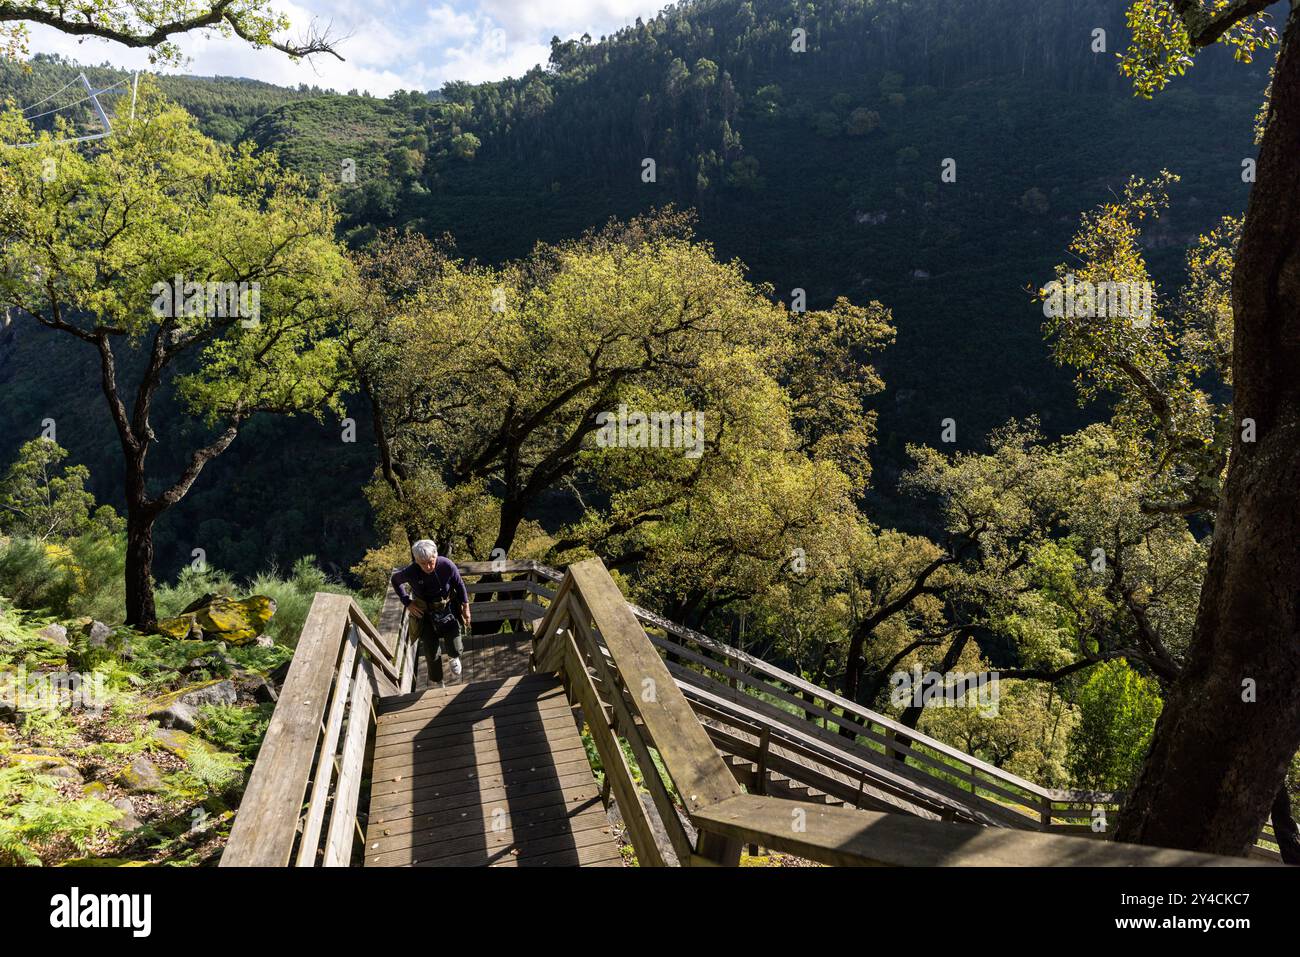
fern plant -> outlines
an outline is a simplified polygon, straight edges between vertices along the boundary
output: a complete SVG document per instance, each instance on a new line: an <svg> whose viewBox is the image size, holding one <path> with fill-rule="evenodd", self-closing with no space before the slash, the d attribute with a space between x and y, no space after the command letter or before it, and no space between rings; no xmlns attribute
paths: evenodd
<svg viewBox="0 0 1300 957"><path fill-rule="evenodd" d="M78 729L71 716L56 709L39 709L26 713L22 727L23 734L40 745L62 748L68 745L76 736Z"/></svg>
<svg viewBox="0 0 1300 957"><path fill-rule="evenodd" d="M84 851L90 843L109 830L112 824L121 818L123 812L99 798L64 799L55 786L57 779L18 767L2 767L0 771L0 863L38 865L42 862L33 848L36 844L58 838L69 841L80 851Z"/></svg>
<svg viewBox="0 0 1300 957"><path fill-rule="evenodd" d="M200 748L194 748L185 755L186 767L165 777L163 797L167 802L186 803L204 800L213 795L219 795L242 784L246 763L236 756L225 752Z"/></svg>
<svg viewBox="0 0 1300 957"><path fill-rule="evenodd" d="M203 738L225 751L233 752L250 761L255 757L270 720L274 705L263 703L254 708L248 708L224 705L207 705L200 709L197 733Z"/></svg>

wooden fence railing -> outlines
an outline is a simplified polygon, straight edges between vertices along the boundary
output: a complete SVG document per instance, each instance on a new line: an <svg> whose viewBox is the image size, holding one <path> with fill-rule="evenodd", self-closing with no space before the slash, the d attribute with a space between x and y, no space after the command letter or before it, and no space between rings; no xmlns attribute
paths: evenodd
<svg viewBox="0 0 1300 957"><path fill-rule="evenodd" d="M362 834L358 821L361 787L374 734L373 698L408 693L414 687L418 655L403 606L389 587L376 628L348 595L316 594L232 828L220 866L350 866ZM541 581L532 563L485 562L461 565L471 595L489 600L474 603L476 622L516 622L521 630L545 610L535 600ZM518 580L494 581L490 579L521 575Z"/></svg>
<svg viewBox="0 0 1300 957"><path fill-rule="evenodd" d="M566 575L532 561L464 563L460 568L474 599L474 622L499 622L513 630L535 629L537 666L562 673L573 701L582 706L606 773L606 790L618 799L642 863L732 863L746 841L832 863L842 863L840 841L857 864L917 862L900 851L914 835L905 816L887 812L905 810L922 823L945 822L932 851L947 863L966 863L965 852L978 846L986 864L1003 853L1023 854L1025 863L1046 851L1004 836L1010 828L1037 839L1032 830L1089 832L1094 807L1113 813L1120 795L1044 789L970 757L747 654L625 602L599 561L579 563ZM355 857L362 780L375 726L372 699L412 691L418 658L402 606L390 588L376 629L348 596L319 593L313 603L221 861L222 866L348 866ZM719 751L753 761L759 772L776 771L862 810L788 801L754 806L722 759ZM753 823L791 814L799 805L814 828L754 836ZM652 802L644 807L618 739L627 740ZM885 842L865 857L849 815ZM1170 863L1144 849L1123 848L1124 863ZM1058 863L1083 863L1084 851L1057 845ZM976 837L961 824L994 825L1004 835ZM904 760L893 760L906 738L912 742ZM836 733L847 725L866 743ZM1194 855L1177 863L1207 863ZM699 833L692 842L685 821ZM887 845L901 841L897 855Z"/></svg>
<svg viewBox="0 0 1300 957"><path fill-rule="evenodd" d="M316 593L221 860L221 866L347 866L352 860L355 844L361 836L357 815L366 751L373 738L375 696L401 693L406 669L405 650L377 630L348 595Z"/></svg>
<svg viewBox="0 0 1300 957"><path fill-rule="evenodd" d="M853 804L862 793L862 806L872 807L872 793L911 798L915 806L942 818L1015 827L1094 835L1093 815L1100 810L1111 824L1123 796L1115 793L1044 788L969 755L736 648L724 644L631 603L630 612L645 627L652 643L664 653L669 669L723 751L749 758ZM563 574L543 565L520 562L520 572L528 568L542 581L559 582ZM837 733L841 726L854 732L852 738Z"/></svg>
<svg viewBox="0 0 1300 957"><path fill-rule="evenodd" d="M860 864L1184 865L1242 864L1240 859L1104 842L1010 828L994 828L746 794L741 790L664 659L600 561L593 559L570 566L536 631L536 669L560 674L573 704L581 706L606 776L606 786L616 799L641 864L736 864L746 842L833 865ZM620 742L628 744L651 802L642 802L633 770ZM687 824L697 833L692 842Z"/></svg>
<svg viewBox="0 0 1300 957"><path fill-rule="evenodd" d="M925 817L1104 839L1113 831L1124 796L1122 792L1047 788L1000 769L745 652L630 603L629 608L667 660L668 666L719 749L857 807L884 811L901 809ZM517 569L541 583L559 583L563 573L537 562L520 562ZM1280 861L1271 825L1265 825L1252 853L1261 860ZM837 733L841 726L854 732L852 739ZM534 595L547 596L545 587L534 589Z"/></svg>

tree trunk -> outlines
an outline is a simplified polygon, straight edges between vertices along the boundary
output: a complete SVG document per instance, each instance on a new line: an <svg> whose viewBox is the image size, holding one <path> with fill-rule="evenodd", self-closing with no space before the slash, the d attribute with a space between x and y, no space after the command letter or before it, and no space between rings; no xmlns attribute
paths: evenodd
<svg viewBox="0 0 1300 957"><path fill-rule="evenodd" d="M126 624L143 629L151 628L156 622L156 614L152 575L152 566L154 557L153 528L156 517L135 506L129 506L128 510L125 576L126 598Z"/></svg>
<svg viewBox="0 0 1300 957"><path fill-rule="evenodd" d="M860 629L856 629L851 635L846 659L841 691L841 695L849 701L858 702L857 693L861 678L863 661L862 650L867 635ZM857 729L848 725L841 724L838 728L839 736L854 740L857 735Z"/></svg>
<svg viewBox="0 0 1300 957"><path fill-rule="evenodd" d="M970 633L962 631L956 636L946 652L938 671L945 681L955 667L970 639ZM900 717L900 723L911 729L915 730L924 711L924 704L918 705L914 703L905 708ZM902 761L906 759L906 752L901 750L893 753L895 760ZM911 739L899 736L899 743L910 748Z"/></svg>
<svg viewBox="0 0 1300 957"><path fill-rule="evenodd" d="M1155 728L1151 749L1116 828L1116 840L1234 855L1243 855L1258 835L1300 742L1300 522L1295 496L1300 485L1300 284L1300 100L1300 43L1297 14L1290 14L1273 82L1271 117L1262 143L1233 278L1234 346L1234 407L1238 428L1215 523L1214 539L1188 660ZM1256 441L1243 441L1242 422L1253 418Z"/></svg>
<svg viewBox="0 0 1300 957"><path fill-rule="evenodd" d="M1290 865L1300 865L1300 830L1292 817L1289 793L1284 785L1275 797L1270 812L1273 829L1283 862Z"/></svg>
<svg viewBox="0 0 1300 957"><path fill-rule="evenodd" d="M494 560L498 557L505 557L508 561L509 550L512 546L520 524L523 519L523 504L515 500L507 498L502 501L498 533L493 546L493 556L488 556L488 560Z"/></svg>

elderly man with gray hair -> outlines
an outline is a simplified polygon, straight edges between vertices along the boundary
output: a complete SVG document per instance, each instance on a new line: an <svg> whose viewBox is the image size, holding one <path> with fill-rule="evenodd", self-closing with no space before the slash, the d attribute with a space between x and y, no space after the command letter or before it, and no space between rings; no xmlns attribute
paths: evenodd
<svg viewBox="0 0 1300 957"><path fill-rule="evenodd" d="M410 635L422 645L430 683L443 681L439 642L451 660L452 676L458 678L462 673L461 654L463 649L458 618L468 630L471 618L467 589L456 564L445 556L439 556L434 542L426 539L416 542L412 547L413 562L392 574L391 581L397 595L409 612Z"/></svg>

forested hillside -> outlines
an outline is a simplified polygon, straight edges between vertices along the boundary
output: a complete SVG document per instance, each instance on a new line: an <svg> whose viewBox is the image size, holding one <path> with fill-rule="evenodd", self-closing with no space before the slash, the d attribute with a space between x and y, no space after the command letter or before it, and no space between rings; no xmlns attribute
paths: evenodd
<svg viewBox="0 0 1300 957"><path fill-rule="evenodd" d="M898 342L877 359L889 391L874 400L880 416L872 510L883 520L915 526L918 516L900 509L892 488L909 442L934 442L942 418L958 419L957 444L974 448L1010 417L1037 415L1050 435L1084 423L1066 374L1053 366L1041 340L1042 315L1025 290L1045 281L1084 209L1115 194L1131 174L1151 176L1171 164L1182 177L1169 212L1145 239L1156 278L1173 283L1187 242L1245 202L1240 161L1252 152L1251 118L1266 83L1266 63L1231 70L1230 56L1211 57L1154 102L1136 99L1114 64L1126 41L1122 0L1019 2L901 3L866 0L807 11L782 2L709 0L679 6L601 40L554 42L549 67L499 84L450 84L438 94L400 93L386 100L285 90L243 81L164 78L162 89L200 117L205 132L224 140L247 138L307 173L339 181L344 230L357 247L383 226L404 224L454 239L461 254L495 263L607 221L671 203L698 212L698 231L787 302L802 288L809 308L826 307L839 296L888 303L898 323ZM346 569L361 553L354 524L337 519L370 470L361 438L352 467L307 468L299 482L278 481L287 462L305 462L336 441L336 427L277 421L263 424L279 455L235 446L220 475L159 528L160 569L181 568L190 550L169 529L202 511L214 561L243 573L311 551ZM2 459L53 416L76 460L90 464L99 492L111 501L116 465L100 408L81 399L93 386L92 355L28 329L0 345ZM29 78L5 67L4 86L29 103L66 83L76 71L46 61ZM23 358L56 349L60 361L39 367ZM795 27L807 30L805 53L791 50ZM955 160L955 183L940 180L946 159ZM1106 53L1092 53L1097 28L1105 31ZM645 159L655 161L655 183L642 181ZM368 412L359 401L354 415L364 433ZM107 85L117 77L91 70L91 81Z"/></svg>
<svg viewBox="0 0 1300 957"><path fill-rule="evenodd" d="M893 748L898 769L970 767L969 797L1002 779L1037 796L1020 826L1051 828L1063 802L1120 842L1270 856L1300 863L1293 806L1300 766L1294 490L1300 471L1295 237L1300 231L1300 8L1292 8L1270 86L1278 32L1253 2L856 0L824 8L787 0L693 0L608 37L553 41L549 63L515 79L379 98L222 79L129 77L80 66L44 56L0 73L0 677L78 672L102 677L113 706L91 720L1 694L0 861L56 862L76 853L175 863L213 861L278 694L322 704L336 665L335 702L351 701L329 839L351 834L352 799L375 660L391 694L407 689L414 660L325 591L350 591L372 617L398 563L456 580L453 563L521 561L569 570L549 612L529 603L556 574L531 564L466 567L479 600L389 594L388 636L424 634L429 684L443 683L435 630L455 676L477 686L474 654L515 645L534 611L546 619L525 670L551 671L652 694L614 729L588 724L603 773L615 771L624 731L694 727L653 691L675 678L624 609L726 662L670 650L744 711L793 721L796 743ZM308 782L261 763L244 807ZM251 11L221 7L240 39L264 46L275 23ZM652 743L681 797L693 792L655 731ZM277 816L286 860L296 832L297 794ZM297 719L266 732L271 756L299 732ZM956 820L921 791L906 812ZM324 733L316 780L340 723L308 716ZM750 681L762 658L788 689ZM582 687L584 713L603 708L595 685ZM264 832L230 838L237 860ZM501 642L464 650L453 633ZM683 807L704 835L712 812ZM645 803L625 780L622 811ZM764 730L755 775L772 753Z"/></svg>
<svg viewBox="0 0 1300 957"><path fill-rule="evenodd" d="M11 97L25 108L39 104L36 108L25 110L31 117L46 114L34 123L39 128L52 128L57 120L91 121L90 106L82 101L84 90L76 78L83 71L95 90L113 88L121 92L105 100L107 104L124 107L122 116L129 114L132 74L108 65L94 66L81 65L55 55L37 53L27 65L0 58L0 96ZM163 75L158 78L159 87L170 97L183 104L202 124L208 135L225 142L234 142L253 120L278 107L293 101L323 95L321 89L303 87L293 90L254 80L232 77L198 77L182 75ZM72 109L63 109L70 104L76 104Z"/></svg>

